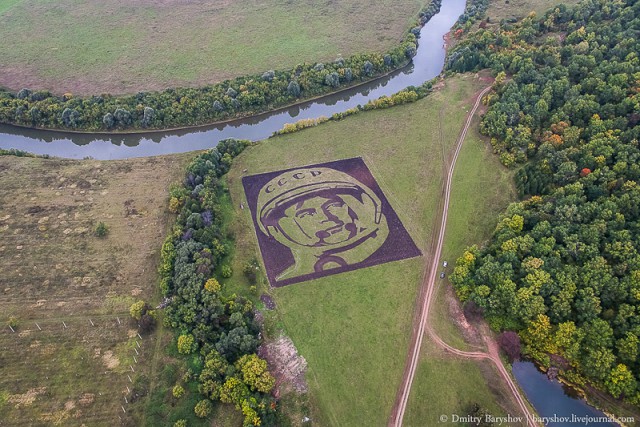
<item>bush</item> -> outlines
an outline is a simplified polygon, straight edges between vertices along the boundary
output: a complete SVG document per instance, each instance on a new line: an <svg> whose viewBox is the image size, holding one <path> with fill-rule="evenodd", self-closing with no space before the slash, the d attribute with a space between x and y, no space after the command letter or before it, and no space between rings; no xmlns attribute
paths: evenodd
<svg viewBox="0 0 640 427"><path fill-rule="evenodd" d="M243 267L243 272L251 284L256 284L257 275L260 270L259 261L254 257L253 259L245 263Z"/></svg>
<svg viewBox="0 0 640 427"><path fill-rule="evenodd" d="M31 92L29 89L23 88L17 93L16 97L19 99L25 99L30 96Z"/></svg>
<svg viewBox="0 0 640 427"><path fill-rule="evenodd" d="M273 70L269 70L264 73L263 72L262 79L268 82L270 82L274 79L275 75L275 73Z"/></svg>
<svg viewBox="0 0 640 427"><path fill-rule="evenodd" d="M171 197L169 201L169 211L172 213L178 213L178 212L180 209L181 205L180 200L176 197Z"/></svg>
<svg viewBox="0 0 640 427"><path fill-rule="evenodd" d="M373 64L369 61L365 61L363 65L363 73L368 76L370 76L372 73L374 68Z"/></svg>
<svg viewBox="0 0 640 427"><path fill-rule="evenodd" d="M106 237L109 232L109 228L105 223L101 221L96 226L94 230L96 236L101 238Z"/></svg>
<svg viewBox="0 0 640 427"><path fill-rule="evenodd" d="M110 129L114 127L115 125L115 119L112 113L107 113L103 116L103 120L102 121L104 125L107 129Z"/></svg>
<svg viewBox="0 0 640 427"><path fill-rule="evenodd" d="M64 126L69 127L75 128L78 126L80 118L80 114L75 110L69 108L65 108L63 112L61 117Z"/></svg>
<svg viewBox="0 0 640 427"><path fill-rule="evenodd" d="M275 384L275 379L269 372L267 366L267 362L254 354L242 356L235 364L235 366L242 374L243 381L253 391L258 391L264 393L269 393L273 388Z"/></svg>
<svg viewBox="0 0 640 427"><path fill-rule="evenodd" d="M331 73L326 75L325 78L325 84L334 88L337 88L340 84L339 76L337 72L333 72Z"/></svg>
<svg viewBox="0 0 640 427"><path fill-rule="evenodd" d="M179 419L181 420L177 420L173 425L173 427L187 427L187 421L184 419Z"/></svg>
<svg viewBox="0 0 640 427"><path fill-rule="evenodd" d="M519 359L521 354L521 346L520 339L517 333L513 331L505 331L499 335L498 339L498 343L503 350L508 356L510 361L512 362Z"/></svg>

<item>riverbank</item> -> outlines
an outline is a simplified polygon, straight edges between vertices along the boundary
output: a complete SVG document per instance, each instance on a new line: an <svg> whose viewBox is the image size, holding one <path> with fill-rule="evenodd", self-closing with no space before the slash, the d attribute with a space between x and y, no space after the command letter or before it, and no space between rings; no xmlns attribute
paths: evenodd
<svg viewBox="0 0 640 427"><path fill-rule="evenodd" d="M362 53L343 58L339 55L332 62L302 63L288 70L270 70L260 74L248 75L197 88L174 88L156 92L139 92L134 95L117 96L106 94L76 98L71 92L57 97L48 91L23 89L16 93L0 92L0 122L44 129L64 129L94 132L120 130L168 129L216 122L259 113L281 107L301 99L308 99L327 94L342 86L349 86L353 82L365 82L402 67L417 53L417 38L420 34L420 30L440 9L440 0L431 0L429 4L422 8L417 19L404 34L399 44L382 53Z"/></svg>
<svg viewBox="0 0 640 427"><path fill-rule="evenodd" d="M255 140L267 138L286 124L302 119L330 116L364 104L381 96L389 96L409 86L418 86L440 74L444 61L443 37L465 9L465 0L444 0L439 13L432 17L422 30L418 50L409 67L391 74L383 79L325 97L318 101L294 106L277 113L267 113L257 119L253 117L216 126L201 128L195 131L186 130L171 132L128 134L93 135L47 131L0 126L0 148L16 148L40 154L46 154L74 158L92 157L98 159L110 159L149 156L211 148L217 141L231 137Z"/></svg>

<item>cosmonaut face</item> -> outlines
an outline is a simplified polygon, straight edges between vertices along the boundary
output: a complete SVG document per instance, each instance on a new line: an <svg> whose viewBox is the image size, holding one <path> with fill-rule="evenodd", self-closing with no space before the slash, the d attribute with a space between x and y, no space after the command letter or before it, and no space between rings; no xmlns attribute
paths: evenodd
<svg viewBox="0 0 640 427"><path fill-rule="evenodd" d="M263 232L293 250L297 247L327 248L346 245L357 239L364 233L373 231L383 217L380 213L381 207L379 199L370 189L353 177L340 171L327 168L304 168L282 173L272 179L261 188L258 202L261 215L260 219Z"/></svg>
<svg viewBox="0 0 640 427"><path fill-rule="evenodd" d="M360 203L351 196L347 195L333 194L335 195L314 196L298 201L284 210L284 215L278 222L278 226L286 235L302 244L316 246L328 246L338 243L342 243L349 240L357 235L357 216L347 203Z"/></svg>

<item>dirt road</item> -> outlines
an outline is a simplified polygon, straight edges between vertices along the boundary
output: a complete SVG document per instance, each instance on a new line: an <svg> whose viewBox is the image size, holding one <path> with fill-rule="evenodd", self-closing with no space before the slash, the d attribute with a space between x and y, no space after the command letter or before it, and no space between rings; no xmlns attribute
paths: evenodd
<svg viewBox="0 0 640 427"><path fill-rule="evenodd" d="M424 279L419 294L418 301L420 305L418 310L406 365L401 385L398 391L388 424L389 427L401 427L416 369L418 364L423 337L426 330L435 344L446 351L462 357L476 359L486 359L492 362L512 393L523 415L527 417L527 425L532 426L537 426L533 421L533 415L510 376L502 364L497 347L488 336L484 336L487 347L487 352L472 352L459 350L445 343L436 333L429 322L429 314L437 279L437 275L446 228L454 168L464 140L482 98L492 87L489 86L476 95L476 99L473 107L469 112L465 123L456 143L455 151L445 178L444 199L438 236L431 253L432 263L425 266Z"/></svg>

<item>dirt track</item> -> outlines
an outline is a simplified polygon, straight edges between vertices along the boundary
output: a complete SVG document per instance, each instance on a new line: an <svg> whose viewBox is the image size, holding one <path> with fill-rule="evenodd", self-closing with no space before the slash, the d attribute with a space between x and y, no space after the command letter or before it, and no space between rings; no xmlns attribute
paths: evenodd
<svg viewBox="0 0 640 427"><path fill-rule="evenodd" d="M489 86L477 94L473 108L469 112L464 126L457 140L454 155L446 175L444 191L444 199L437 241L434 241L432 253L432 263L425 265L424 278L418 297L418 309L406 364L401 384L396 396L396 400L392 409L388 424L389 427L401 427L416 369L418 364L423 337L426 329L434 343L444 350L461 357L476 359L487 359L493 363L511 391L523 414L527 419L526 425L536 426L532 413L521 395L519 390L502 364L497 346L493 340L487 335L483 336L487 348L487 352L472 352L459 350L445 343L436 333L429 322L429 314L435 288L446 227L454 168L463 143L473 118L482 98L492 88Z"/></svg>

